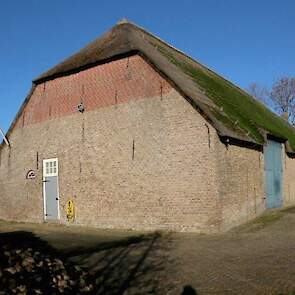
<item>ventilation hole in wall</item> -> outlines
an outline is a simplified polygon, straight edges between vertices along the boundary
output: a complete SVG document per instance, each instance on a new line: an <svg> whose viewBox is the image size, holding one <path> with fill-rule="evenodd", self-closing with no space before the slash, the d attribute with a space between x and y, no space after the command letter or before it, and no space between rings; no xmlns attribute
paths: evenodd
<svg viewBox="0 0 295 295"><path fill-rule="evenodd" d="M36 168L38 171L39 167L39 154L37 151L36 156Z"/></svg>
<svg viewBox="0 0 295 295"><path fill-rule="evenodd" d="M85 126L84 119L82 122L81 135L82 142L84 142L85 138Z"/></svg>
<svg viewBox="0 0 295 295"><path fill-rule="evenodd" d="M9 149L8 152L7 166L10 167L11 163L11 149Z"/></svg>
<svg viewBox="0 0 295 295"><path fill-rule="evenodd" d="M129 67L129 57L127 57L127 61L126 66L127 70Z"/></svg>
<svg viewBox="0 0 295 295"><path fill-rule="evenodd" d="M206 128L207 128L208 142L208 146L210 149L211 145L211 140L210 133L210 129L208 125L208 124L205 123Z"/></svg>
<svg viewBox="0 0 295 295"><path fill-rule="evenodd" d="M135 156L135 141L133 138L132 149L132 160L134 160Z"/></svg>
<svg viewBox="0 0 295 295"><path fill-rule="evenodd" d="M127 58L126 71L126 75L125 76L127 80L131 80L132 79L131 68L129 62L129 57Z"/></svg>
<svg viewBox="0 0 295 295"><path fill-rule="evenodd" d="M23 111L22 122L22 129L24 127L25 123L25 111Z"/></svg>

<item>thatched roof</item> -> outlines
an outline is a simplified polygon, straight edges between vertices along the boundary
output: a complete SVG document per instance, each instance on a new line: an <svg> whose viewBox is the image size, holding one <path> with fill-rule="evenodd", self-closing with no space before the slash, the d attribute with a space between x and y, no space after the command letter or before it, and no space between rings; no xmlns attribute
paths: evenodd
<svg viewBox="0 0 295 295"><path fill-rule="evenodd" d="M287 152L291 153L295 152L295 130L283 119L276 115L241 89L204 66L145 30L131 23L125 21L116 25L109 31L72 56L68 58L33 81L34 85L62 76L70 74L124 55L136 52L140 54L171 82L201 113L216 129L221 138L228 138L260 146L264 144L269 134L286 143Z"/></svg>

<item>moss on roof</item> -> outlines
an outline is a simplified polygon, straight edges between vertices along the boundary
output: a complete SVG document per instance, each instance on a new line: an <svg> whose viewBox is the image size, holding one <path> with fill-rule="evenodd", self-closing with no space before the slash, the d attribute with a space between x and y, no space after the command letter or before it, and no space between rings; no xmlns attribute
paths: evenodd
<svg viewBox="0 0 295 295"><path fill-rule="evenodd" d="M93 41L87 46L43 74L33 81L33 86L46 81L74 73L99 64L131 54L140 54L165 76L214 127L221 137L232 138L256 145L261 145L265 143L268 134L278 138L286 142L287 151L295 154L295 129L284 120L272 112L244 91L178 50L147 31L129 22L124 22L115 26L101 37ZM10 133L33 91L34 88L23 104L15 119L11 125L8 134Z"/></svg>
<svg viewBox="0 0 295 295"><path fill-rule="evenodd" d="M158 50L171 62L184 72L187 75L202 89L206 96L212 100L216 106L220 107L219 111L211 111L215 117L236 132L240 129L244 130L254 141L261 144L265 144L265 134L270 134L283 140L289 140L290 145L295 151L295 129L291 126L283 119L276 115L261 103L252 97L247 93L221 77L204 67L202 68L191 64L174 56L173 54L163 47L157 46Z"/></svg>

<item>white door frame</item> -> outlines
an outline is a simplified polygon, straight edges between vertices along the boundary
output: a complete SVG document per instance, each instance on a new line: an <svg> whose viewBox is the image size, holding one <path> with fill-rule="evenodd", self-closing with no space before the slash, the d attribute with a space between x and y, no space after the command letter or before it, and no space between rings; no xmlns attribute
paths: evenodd
<svg viewBox="0 0 295 295"><path fill-rule="evenodd" d="M58 158L53 158L49 159L43 159L43 176L42 180L43 190L43 208L44 220L47 220L46 204L46 200L45 181L45 177L56 176L57 176L57 195L58 201L57 199L58 215L58 219L56 220L60 220L60 205L59 198L60 200L59 193L59 181L58 177L59 175L59 171ZM46 168L46 163L50 163L48 162L56 162L56 167L55 171L50 171L47 169Z"/></svg>

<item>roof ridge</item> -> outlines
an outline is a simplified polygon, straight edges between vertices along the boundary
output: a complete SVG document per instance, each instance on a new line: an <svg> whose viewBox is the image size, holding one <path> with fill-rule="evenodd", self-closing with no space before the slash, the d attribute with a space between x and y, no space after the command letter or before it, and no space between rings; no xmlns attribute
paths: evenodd
<svg viewBox="0 0 295 295"><path fill-rule="evenodd" d="M200 62L191 56L159 37L159 36L152 33L148 30L141 26L133 22L126 19L122 19L122 23L120 20L113 28L117 26L128 24L132 25L143 32L148 34L159 41L163 43L167 46L181 54L185 57L196 63L210 72L215 75L234 86L235 87L240 91L247 94L252 97L249 93L233 82L219 74L212 69L207 65Z"/></svg>
<svg viewBox="0 0 295 295"><path fill-rule="evenodd" d="M66 59L33 81L33 86L42 82L83 70L94 65L124 56L133 52L139 52L157 68L184 96L215 128L221 137L233 138L256 145L263 145L266 141L266 135L270 134L284 140L288 139L286 145L287 151L295 154L295 136L294 129L289 126L264 105L256 100L244 90L232 82L184 52L163 40L142 27L126 19L122 19L108 31L103 34L76 53ZM8 134L13 129L14 121L9 129ZM27 98L22 106L22 110L29 99Z"/></svg>
<svg viewBox="0 0 295 295"><path fill-rule="evenodd" d="M117 23L117 25L118 25L129 23L133 23L131 22L126 18L122 18L124 19L120 19Z"/></svg>
<svg viewBox="0 0 295 295"><path fill-rule="evenodd" d="M252 97L251 95L239 86L237 85L233 82L217 73L207 65L200 62L194 58L183 51L174 46L162 39L158 36L154 34L142 27L132 22L128 21L125 23L118 23L118 25L124 24L128 24L127 23L132 25L139 29L145 33L147 33L159 41L163 43L167 46L181 54L187 58L203 67L207 70L221 78L231 84L237 88L241 91L245 93L246 93Z"/></svg>

